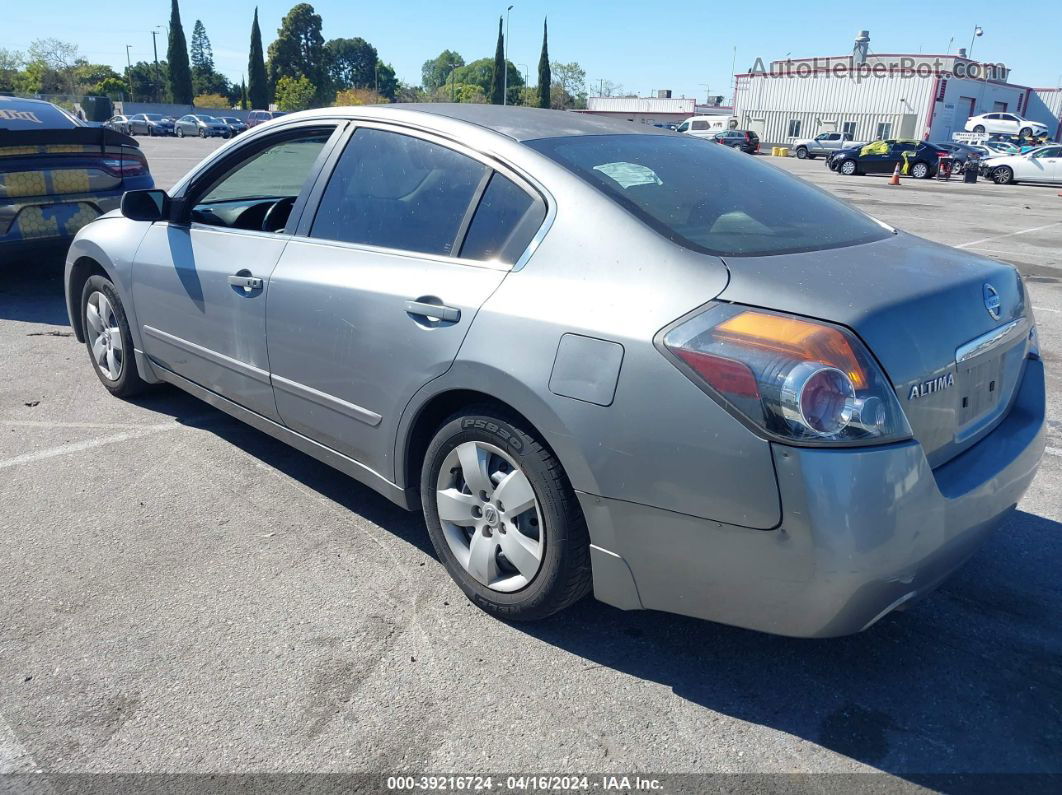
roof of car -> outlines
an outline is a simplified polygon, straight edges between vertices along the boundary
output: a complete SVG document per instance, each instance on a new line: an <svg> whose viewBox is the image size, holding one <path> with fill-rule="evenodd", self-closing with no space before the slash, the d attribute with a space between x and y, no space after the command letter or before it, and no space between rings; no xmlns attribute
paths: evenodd
<svg viewBox="0 0 1062 795"><path fill-rule="evenodd" d="M646 124L636 124L623 120L615 120L589 114L550 110L537 108L465 103L399 103L378 107L385 112L389 109L410 111L445 117L487 128L518 141L555 137L618 134L675 135L671 131Z"/></svg>

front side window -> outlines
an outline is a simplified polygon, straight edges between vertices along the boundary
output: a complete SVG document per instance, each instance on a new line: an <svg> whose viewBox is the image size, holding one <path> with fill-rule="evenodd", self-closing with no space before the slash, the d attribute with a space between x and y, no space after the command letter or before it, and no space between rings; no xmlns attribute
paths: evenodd
<svg viewBox="0 0 1062 795"><path fill-rule="evenodd" d="M485 165L443 146L407 135L362 127L351 137L329 180L310 232L310 237L439 255L453 255L470 203L491 171Z"/></svg>
<svg viewBox="0 0 1062 795"><path fill-rule="evenodd" d="M689 122L684 122L679 125L676 131L679 132L686 132L689 128Z"/></svg>
<svg viewBox="0 0 1062 795"><path fill-rule="evenodd" d="M757 256L834 248L882 239L889 233L875 221L818 189L752 158L735 158L722 147L712 147L688 138L634 135L604 135L539 139L526 144L561 164L667 238L696 251L723 256Z"/></svg>
<svg viewBox="0 0 1062 795"><path fill-rule="evenodd" d="M691 129L701 131L709 129L707 121L700 120L691 122Z"/></svg>
<svg viewBox="0 0 1062 795"><path fill-rule="evenodd" d="M192 216L195 222L216 226L276 232L283 228L291 209L313 170L313 166L332 131L316 129L293 137L289 135L265 144L248 157L216 178L201 191L197 191Z"/></svg>

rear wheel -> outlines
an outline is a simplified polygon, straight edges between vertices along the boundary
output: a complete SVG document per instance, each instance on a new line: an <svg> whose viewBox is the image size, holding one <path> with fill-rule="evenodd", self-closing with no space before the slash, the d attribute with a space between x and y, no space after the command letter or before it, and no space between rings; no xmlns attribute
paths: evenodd
<svg viewBox="0 0 1062 795"><path fill-rule="evenodd" d="M429 534L440 560L467 597L482 609L503 619L528 620L543 618L572 604L590 591L589 539L581 509L559 462L532 431L515 418L504 416L487 406L452 417L437 433L427 450L421 473L421 499Z"/></svg>
<svg viewBox="0 0 1062 795"><path fill-rule="evenodd" d="M973 132L977 134L985 134L985 127L979 124L974 127Z"/></svg>
<svg viewBox="0 0 1062 795"><path fill-rule="evenodd" d="M796 151L796 157L799 159L807 159L809 155L807 148L803 146L799 146Z"/></svg>
<svg viewBox="0 0 1062 795"><path fill-rule="evenodd" d="M103 276L93 275L87 281L82 292L82 320L86 345L96 373L101 382L113 395L124 398L132 396L144 390L146 385L137 372L133 354L133 344L126 315L120 298L112 283Z"/></svg>
<svg viewBox="0 0 1062 795"><path fill-rule="evenodd" d="M846 158L840 165L838 170L843 174L847 176L851 176L857 174L857 165L856 161L850 158Z"/></svg>
<svg viewBox="0 0 1062 795"><path fill-rule="evenodd" d="M997 184L1005 185L1013 183L1014 179L1013 170L1008 166L999 166L991 171L992 180Z"/></svg>
<svg viewBox="0 0 1062 795"><path fill-rule="evenodd" d="M930 176L930 169L929 165L920 161L913 164L910 172L913 177L919 179L924 179Z"/></svg>
<svg viewBox="0 0 1062 795"><path fill-rule="evenodd" d="M181 127L177 127L175 133L177 138L183 138L185 134L183 128Z"/></svg>

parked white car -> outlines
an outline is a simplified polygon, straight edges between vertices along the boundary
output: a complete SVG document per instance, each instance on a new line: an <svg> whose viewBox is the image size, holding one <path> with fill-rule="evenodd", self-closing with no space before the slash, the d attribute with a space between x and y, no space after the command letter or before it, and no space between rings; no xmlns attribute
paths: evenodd
<svg viewBox="0 0 1062 795"><path fill-rule="evenodd" d="M731 117L720 115L718 116L695 116L685 120L676 128L677 132L688 134L697 137L710 138L718 131L729 129Z"/></svg>
<svg viewBox="0 0 1062 795"><path fill-rule="evenodd" d="M983 174L998 184L1009 184L1017 182L1033 182L1062 183L1062 145L1047 145L1022 154L994 157L982 163L981 169Z"/></svg>
<svg viewBox="0 0 1062 795"><path fill-rule="evenodd" d="M977 133L999 133L1019 135L1023 137L1046 135L1048 131L1047 126L1041 123L1026 119L1015 114L1002 112L993 112L970 117L965 124L965 131Z"/></svg>
<svg viewBox="0 0 1062 795"><path fill-rule="evenodd" d="M798 159L813 159L817 156L830 154L843 148L863 146L866 142L855 142L848 133L834 132L824 132L811 139L799 139L793 142L791 148Z"/></svg>

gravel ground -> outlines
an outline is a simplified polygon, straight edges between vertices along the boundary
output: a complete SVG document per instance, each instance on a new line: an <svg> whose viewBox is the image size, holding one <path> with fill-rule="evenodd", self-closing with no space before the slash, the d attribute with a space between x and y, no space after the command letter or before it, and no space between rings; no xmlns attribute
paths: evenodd
<svg viewBox="0 0 1062 795"><path fill-rule="evenodd" d="M935 596L855 637L827 641L795 641L664 614L621 612L590 600L535 625L504 625L470 606L433 556L422 522L345 477L175 390L163 389L130 403L107 397L66 325L59 261L30 263L0 278L0 606L0 771L97 772L266 772L270 771L888 773L879 783L936 786L930 773L1062 773L1062 592L1058 576L1062 547L1062 386L1057 367L1062 346L1062 201L1051 188L904 182L898 189L875 177L840 178L815 161L772 161L913 233L1014 262L1027 274L1049 371L1050 450L1035 482L1014 517ZM217 145L217 141L143 139L158 184L167 186Z"/></svg>

